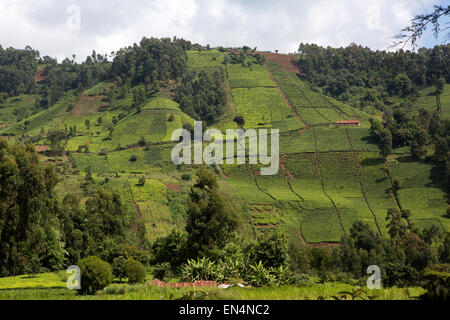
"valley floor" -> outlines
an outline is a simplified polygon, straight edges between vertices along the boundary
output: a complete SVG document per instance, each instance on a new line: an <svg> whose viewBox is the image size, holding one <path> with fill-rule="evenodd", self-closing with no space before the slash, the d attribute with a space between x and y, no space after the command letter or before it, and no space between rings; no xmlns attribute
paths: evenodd
<svg viewBox="0 0 450 320"><path fill-rule="evenodd" d="M193 289L187 288L162 288L144 285L132 285L116 283L109 286L95 295L87 296L76 295L76 291L66 289L64 280L61 274L51 273L41 274L34 277L23 276L0 278L0 300L172 300L177 299L188 300L192 299ZM329 283L316 284L309 286L289 286L254 288L247 288L233 287L226 289L215 288L195 289L196 297L208 300L311 300L326 299L333 300L333 297L342 296L344 292L348 292L345 298L352 299L350 292L357 290L357 287L346 284L333 282ZM425 292L423 288L394 288L375 290L363 290L362 298L371 297L382 300L405 300L414 299Z"/></svg>

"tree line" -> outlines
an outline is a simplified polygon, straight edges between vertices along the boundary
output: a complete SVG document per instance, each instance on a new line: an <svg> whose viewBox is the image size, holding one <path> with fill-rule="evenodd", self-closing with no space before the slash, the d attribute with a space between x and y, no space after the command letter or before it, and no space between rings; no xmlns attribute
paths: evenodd
<svg viewBox="0 0 450 320"><path fill-rule="evenodd" d="M75 61L75 54L72 59L66 58L60 63L48 56L40 57L39 52L28 47L24 50L9 48L5 50L0 47L0 92L2 96L16 96L20 94L41 94L42 98L40 102L43 108L47 108L54 104L67 90L75 90L79 92L89 88L102 81L115 81L121 85L126 83L132 86L139 84L150 84L156 81L166 81L172 79L177 79L182 76L186 68L187 57L186 52L192 46L190 42L182 39L176 39L164 38L160 39L144 37L139 44L123 48L110 54L99 54L94 51L81 64ZM39 67L41 80L37 84L34 79Z"/></svg>
<svg viewBox="0 0 450 320"><path fill-rule="evenodd" d="M372 51L371 49L353 44L344 48L326 48L313 44L307 44L301 43L298 50L301 73L316 89L343 101L347 101L357 106L363 106L367 104L371 104L380 109L394 105L397 101L394 96L405 97L414 93L420 88L427 86L439 85L444 81L450 84L450 45L438 45L431 49L422 48L415 52L400 50L395 52L383 51Z"/></svg>
<svg viewBox="0 0 450 320"><path fill-rule="evenodd" d="M189 70L183 75L180 86L178 86L176 93L175 100L180 104L180 108L187 114L195 119L205 121L208 126L213 123L224 113L224 109L227 99L224 82L225 80L225 76L223 70L221 68L211 74L205 71L196 72L195 70Z"/></svg>
<svg viewBox="0 0 450 320"><path fill-rule="evenodd" d="M78 197L68 194L60 201L54 191L58 179L53 166L42 166L33 145L24 145L20 143L8 144L4 139L0 142L0 276L38 273L45 270L54 271L64 269L71 264L75 264L84 256L95 255L112 262L119 252L124 251L138 260L146 262L148 258L144 250L146 246L145 227L138 222L134 233L130 232L131 225L134 221L134 214L127 211L118 194L100 189L94 191L83 207Z"/></svg>

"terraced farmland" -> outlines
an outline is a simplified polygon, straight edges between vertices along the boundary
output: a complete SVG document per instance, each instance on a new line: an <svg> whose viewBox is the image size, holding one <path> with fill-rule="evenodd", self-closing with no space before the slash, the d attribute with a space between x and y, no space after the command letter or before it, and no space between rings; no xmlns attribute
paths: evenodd
<svg viewBox="0 0 450 320"><path fill-rule="evenodd" d="M272 81L265 67L260 65L255 65L255 64L250 67L244 66L237 64L227 64L227 70L228 78L232 89L239 88L248 88L259 87L272 88L276 86Z"/></svg>
<svg viewBox="0 0 450 320"><path fill-rule="evenodd" d="M420 97L413 101L412 106L412 111L417 112L421 109L425 109L431 112L437 109L437 103L435 93L435 88L430 87L421 91ZM441 102L442 114L445 117L450 117L450 84L445 84L443 92L440 97Z"/></svg>
<svg viewBox="0 0 450 320"><path fill-rule="evenodd" d="M239 209L245 222L245 232L249 237L275 229L280 230L291 238L311 244L337 242L357 219L368 223L372 230L386 237L387 233L385 218L388 208L401 206L412 211L411 221L420 228L434 224L446 231L450 230L450 220L445 217L446 195L443 186L436 182L442 174L433 164L412 162L405 154L396 154L390 162L392 177L386 176L377 144L370 135L367 113L315 91L295 73L295 67L282 68L277 64L243 66L239 64L223 64L225 53L213 50L207 52L188 51L188 67L197 70L215 71L220 68L225 71L227 91L229 98L226 112L214 126L223 130L237 127L233 117L240 114L245 120L244 128L274 128L280 130L280 170L275 176L261 176L259 165L224 165L214 168L219 177L219 183ZM81 174L65 176L56 187L59 191L76 193L82 198L87 196L80 186L84 182L86 172L90 171L96 184L119 192L129 212L134 212L144 224L150 241L174 228L183 229L186 207L186 197L193 183L193 176L198 166L175 166L171 160L171 151L174 144L170 142L172 132L193 120L181 111L179 105L170 98L169 90L147 99L139 112L132 108L133 102L132 91L107 103L104 98L111 84L101 83L82 93L77 100L70 94L50 108L18 122L16 115L10 113L18 106L10 99L0 111L0 133L31 134L44 130L76 127L76 134L67 141L66 150L70 151L71 165ZM429 110L434 96L425 94L414 102L413 112L426 105ZM396 200L389 191L392 187L390 178L401 177L404 182ZM333 125L336 121L359 119L362 126L342 128ZM442 96L444 114L447 109L448 84ZM32 97L24 96L19 99L32 103ZM147 182L142 186L137 182L143 176ZM137 145L143 137L145 144Z"/></svg>
<svg viewBox="0 0 450 320"><path fill-rule="evenodd" d="M368 115L345 104L335 100L320 93L313 91L306 83L299 79L295 73L282 70L280 65L276 63L267 63L268 67L274 78L297 113L306 122L311 125L318 125L331 123L335 123L336 121L357 119L361 120L368 119ZM366 122L362 120L362 126L367 126Z"/></svg>
<svg viewBox="0 0 450 320"><path fill-rule="evenodd" d="M237 166L223 165L224 182L250 204L250 216L255 229L259 232L268 228L290 229L295 236L300 236L308 243L337 242L356 220L367 222L374 232L387 235L386 223L385 219L388 208L397 206L397 202L388 191L391 187L390 182L383 170L383 163L380 159L378 146L369 134L368 114L314 91L293 72L281 70L277 64L267 63L275 81L270 86L261 68L255 72L239 65L228 65L228 77L233 85L231 90L237 113L244 116L246 121L245 128L266 127L278 127L285 132L280 135L281 168L276 176L258 176L259 169L255 166ZM443 200L444 192L437 189L427 190L424 198L432 197L432 204L438 207L433 212L429 212L430 204L420 205L405 199L410 197L408 193L419 192L424 189L406 189L409 182L405 181L405 188L399 196L405 203L405 208L414 207L411 219L421 228L432 223L445 224L439 220L446 206ZM337 121L356 119L361 121L361 127L339 128L330 125ZM283 216L282 211L276 209L292 203L296 204L290 215ZM283 120L287 114L293 126L281 126L277 123ZM428 177L425 167L412 169ZM278 89L282 90L291 105L292 110L281 94L277 94ZM307 125L306 128L292 111L298 114ZM278 108L275 120L273 111Z"/></svg>
<svg viewBox="0 0 450 320"><path fill-rule="evenodd" d="M287 106L276 88L268 88L255 87L251 88L246 88L232 89L231 92L236 105L236 111L238 115L242 115L245 120L245 128L256 128L260 127L267 128L276 128L281 131L279 132L295 130L302 128L302 124L296 119L292 112Z"/></svg>

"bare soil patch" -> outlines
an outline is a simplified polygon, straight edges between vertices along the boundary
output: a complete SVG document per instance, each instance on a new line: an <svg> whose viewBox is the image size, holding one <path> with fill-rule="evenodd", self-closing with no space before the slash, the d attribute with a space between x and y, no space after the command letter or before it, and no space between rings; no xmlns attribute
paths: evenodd
<svg viewBox="0 0 450 320"><path fill-rule="evenodd" d="M41 153L45 152L49 150L49 146L47 145L36 145L35 148L36 152Z"/></svg>
<svg viewBox="0 0 450 320"><path fill-rule="evenodd" d="M272 62L279 63L281 66L281 70L294 73L300 73L300 69L298 61L296 60L294 56L286 54L269 53L265 52L258 52L261 54L265 56L267 62Z"/></svg>
<svg viewBox="0 0 450 320"><path fill-rule="evenodd" d="M82 116L91 114L96 113L98 112L100 108L101 108L107 105L102 101L105 96L101 95L97 95L95 96L84 96L80 98L74 107L72 111L72 115L75 116Z"/></svg>
<svg viewBox="0 0 450 320"><path fill-rule="evenodd" d="M47 77L43 75L43 71L39 71L35 74L34 79L34 81L37 83L44 81L46 78Z"/></svg>
<svg viewBox="0 0 450 320"><path fill-rule="evenodd" d="M178 184L173 184L167 183L165 184L167 189L173 191L181 191L183 190L182 186Z"/></svg>
<svg viewBox="0 0 450 320"><path fill-rule="evenodd" d="M340 243L334 242L319 242L321 243L308 244L309 247L337 247L341 244Z"/></svg>

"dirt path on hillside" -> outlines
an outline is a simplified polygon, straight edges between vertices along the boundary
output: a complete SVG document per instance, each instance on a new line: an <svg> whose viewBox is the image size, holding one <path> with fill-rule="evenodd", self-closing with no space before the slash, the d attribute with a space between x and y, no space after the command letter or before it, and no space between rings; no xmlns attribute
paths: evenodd
<svg viewBox="0 0 450 320"><path fill-rule="evenodd" d="M265 67L268 72L271 79L276 86L280 93L282 97L285 102L289 107L292 111L298 120L302 123L303 123L304 127L307 128L309 127L309 124L302 119L302 118L297 112L293 106L290 102L282 89L274 77L272 73L268 67L266 63L265 66Z"/></svg>
<svg viewBox="0 0 450 320"><path fill-rule="evenodd" d="M262 189L258 183L256 176L251 167L246 165L250 172L254 180L257 187L260 191L268 196L275 201L279 201L267 191Z"/></svg>
<svg viewBox="0 0 450 320"><path fill-rule="evenodd" d="M35 75L34 76L34 81L37 83L39 83L45 80L46 80L46 76L44 76L43 71L42 69L41 71L37 71Z"/></svg>
<svg viewBox="0 0 450 320"><path fill-rule="evenodd" d="M337 106L331 102L328 96L324 95L323 94L323 99L330 105L339 113L353 119L363 121L361 120L365 120L364 119L358 116L354 115L350 115L345 112Z"/></svg>
<svg viewBox="0 0 450 320"><path fill-rule="evenodd" d="M392 190L393 191L392 194L393 197L396 202L399 209L402 210L402 207L399 199L397 193L397 191L395 190L393 182L392 177L388 172L385 172L385 173L388 178L389 179Z"/></svg>
<svg viewBox="0 0 450 320"><path fill-rule="evenodd" d="M222 174L225 179L227 179L230 177L226 175L223 169L222 165L216 165L219 167Z"/></svg>
<svg viewBox="0 0 450 320"><path fill-rule="evenodd" d="M330 201L337 216L340 223L341 229L345 234L345 230L341 219L340 213L333 199L328 194L325 189L325 187L323 179L321 172L317 149L317 141L316 134L314 128L312 128L314 139L314 157L316 164L316 166L321 183L323 192L325 195Z"/></svg>
<svg viewBox="0 0 450 320"><path fill-rule="evenodd" d="M315 248L324 247L322 248L331 247L337 247L341 244L338 242L324 242L312 243L308 243L304 237L301 226L301 224L300 223L299 230L300 238L307 247L313 247L311 248L317 247Z"/></svg>
<svg viewBox="0 0 450 320"><path fill-rule="evenodd" d="M280 156L279 160L280 166L282 169L282 171L286 173L286 175L283 175L287 184L289 187L291 192L296 196L303 202L305 201L303 197L302 197L296 192L294 190L290 182L290 180L294 180L294 177L290 171L286 168L281 156Z"/></svg>
<svg viewBox="0 0 450 320"><path fill-rule="evenodd" d="M332 122L331 120L326 117L318 110L317 109L307 95L306 96L302 89L298 88L298 89L301 94L308 102L312 109L321 117L330 123ZM287 78L283 75L282 75L284 79L285 79L291 82L296 86L295 82L291 79ZM270 73L270 70L269 71Z"/></svg>
<svg viewBox="0 0 450 320"><path fill-rule="evenodd" d="M380 236L382 236L381 230L376 218L376 216L369 203L365 193L363 185L361 181L361 177L359 171L356 157L353 146L352 144L349 136L348 129L345 129L347 139L351 149L351 153L353 161L353 166L357 176L358 182L360 186L361 192L368 208L372 215Z"/></svg>
<svg viewBox="0 0 450 320"><path fill-rule="evenodd" d="M293 181L294 177L290 171L286 168L282 158L280 155L279 160L280 166L282 169L282 171L286 173L288 179L292 179Z"/></svg>
<svg viewBox="0 0 450 320"><path fill-rule="evenodd" d="M138 217L140 221L143 217L142 213L141 212L140 208L137 202L135 202L131 187L128 183L128 185L131 199L137 213L138 213Z"/></svg>
<svg viewBox="0 0 450 320"><path fill-rule="evenodd" d="M301 226L301 224L300 222L299 229L299 233L300 237L305 245L309 245L308 244L305 238L304 237Z"/></svg>
<svg viewBox="0 0 450 320"><path fill-rule="evenodd" d="M341 244L338 242L320 242L318 243L308 244L308 246L313 247L337 247Z"/></svg>

